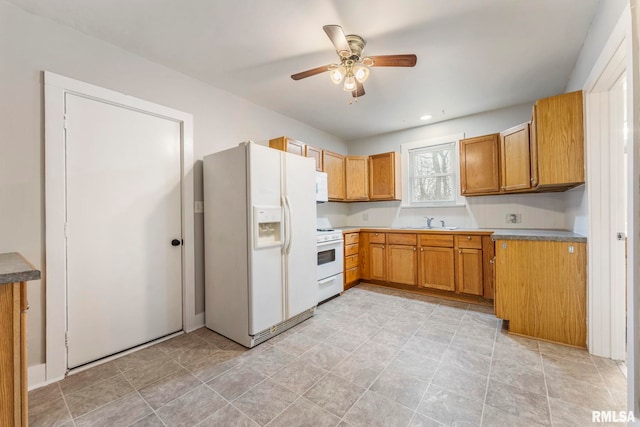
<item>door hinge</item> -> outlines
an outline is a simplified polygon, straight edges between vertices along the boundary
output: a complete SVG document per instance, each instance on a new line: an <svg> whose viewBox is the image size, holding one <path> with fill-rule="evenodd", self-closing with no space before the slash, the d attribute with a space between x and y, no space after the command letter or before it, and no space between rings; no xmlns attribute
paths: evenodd
<svg viewBox="0 0 640 427"><path fill-rule="evenodd" d="M68 119L67 114L64 114L63 119L63 128L66 130L68 127Z"/></svg>
<svg viewBox="0 0 640 427"><path fill-rule="evenodd" d="M622 241L626 239L626 233L622 232L617 232L616 235L617 240Z"/></svg>
<svg viewBox="0 0 640 427"><path fill-rule="evenodd" d="M69 230L69 224L65 222L64 225L64 237L67 238L68 238Z"/></svg>
<svg viewBox="0 0 640 427"><path fill-rule="evenodd" d="M68 348L69 346L69 334L67 330L65 333L65 347Z"/></svg>

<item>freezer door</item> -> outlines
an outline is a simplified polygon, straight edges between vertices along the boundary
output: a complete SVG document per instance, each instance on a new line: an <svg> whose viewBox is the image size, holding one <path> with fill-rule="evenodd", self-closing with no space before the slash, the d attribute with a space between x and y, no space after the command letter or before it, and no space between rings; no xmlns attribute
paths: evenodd
<svg viewBox="0 0 640 427"><path fill-rule="evenodd" d="M286 291L288 304L287 313L287 318L292 317L316 305L318 300L318 288L316 278L317 261L316 256L316 226L315 165L314 160L286 153L282 153L284 165L284 193L286 201L285 218L286 238L285 236Z"/></svg>
<svg viewBox="0 0 640 427"><path fill-rule="evenodd" d="M249 334L253 335L285 320L285 311L283 273L284 261L282 254L282 245L263 245L255 241L250 241L248 245L249 249ZM251 143L248 146L248 169L249 173L248 186L248 211L249 218L247 226L251 230L249 239L257 239L260 234L255 232L252 228L256 222L253 216L262 208L279 209L282 216L281 179L281 160L280 151Z"/></svg>

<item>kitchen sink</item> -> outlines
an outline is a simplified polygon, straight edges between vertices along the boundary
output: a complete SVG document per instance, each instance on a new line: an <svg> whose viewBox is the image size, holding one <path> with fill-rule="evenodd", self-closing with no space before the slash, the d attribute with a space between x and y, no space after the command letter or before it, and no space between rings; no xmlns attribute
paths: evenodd
<svg viewBox="0 0 640 427"><path fill-rule="evenodd" d="M404 226L406 227L399 227L402 229L428 230L455 230L459 228L454 226L441 227L437 227L417 226Z"/></svg>

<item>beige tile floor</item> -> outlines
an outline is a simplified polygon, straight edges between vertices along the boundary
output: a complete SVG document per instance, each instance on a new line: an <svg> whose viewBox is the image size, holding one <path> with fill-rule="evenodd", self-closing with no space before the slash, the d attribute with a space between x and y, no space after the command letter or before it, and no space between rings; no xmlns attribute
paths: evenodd
<svg viewBox="0 0 640 427"><path fill-rule="evenodd" d="M205 327L104 364L29 393L29 426L288 426L435 426L440 425L475 426L591 425L591 410L625 410L626 380L618 365L611 360L593 357L585 351L508 335L501 327L501 322L483 308L363 284L320 306L315 317L249 351Z"/></svg>

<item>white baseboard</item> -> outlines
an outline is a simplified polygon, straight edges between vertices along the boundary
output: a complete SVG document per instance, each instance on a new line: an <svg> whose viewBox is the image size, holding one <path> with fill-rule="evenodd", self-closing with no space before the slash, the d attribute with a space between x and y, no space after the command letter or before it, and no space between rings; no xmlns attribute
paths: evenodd
<svg viewBox="0 0 640 427"><path fill-rule="evenodd" d="M192 324L187 326L186 331L188 333L205 326L205 313L203 312L194 315Z"/></svg>
<svg viewBox="0 0 640 427"><path fill-rule="evenodd" d="M48 384L46 380L46 363L30 366L28 368L28 390L36 389L44 386Z"/></svg>

